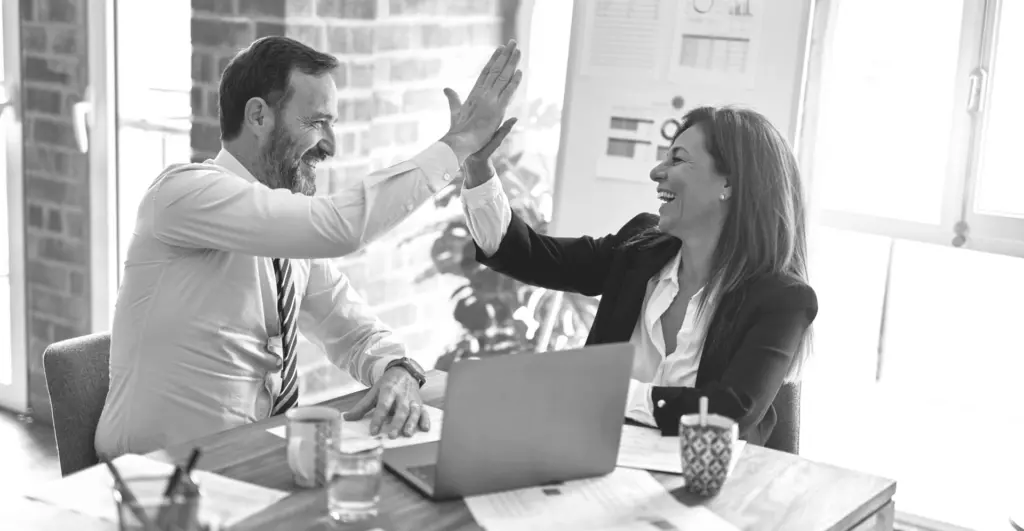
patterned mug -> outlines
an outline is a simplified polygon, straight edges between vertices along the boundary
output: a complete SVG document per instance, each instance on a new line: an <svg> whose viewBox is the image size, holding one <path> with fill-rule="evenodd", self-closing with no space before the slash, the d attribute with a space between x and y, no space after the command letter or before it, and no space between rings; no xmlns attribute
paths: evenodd
<svg viewBox="0 0 1024 531"><path fill-rule="evenodd" d="M327 485L328 450L333 441L341 439L342 412L329 407L314 406L293 408L286 413L287 423L286 443L287 447L287 461L296 485L305 488L318 488Z"/></svg>
<svg viewBox="0 0 1024 531"><path fill-rule="evenodd" d="M738 425L730 418L714 414L708 414L703 425L699 414L681 415L679 426L681 458L686 491L702 496L715 496L724 484L729 474L734 444L738 437Z"/></svg>

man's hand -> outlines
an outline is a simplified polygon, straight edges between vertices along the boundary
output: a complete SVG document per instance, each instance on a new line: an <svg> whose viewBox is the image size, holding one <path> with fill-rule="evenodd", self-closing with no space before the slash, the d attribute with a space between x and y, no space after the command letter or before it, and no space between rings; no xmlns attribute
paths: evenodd
<svg viewBox="0 0 1024 531"><path fill-rule="evenodd" d="M361 419L373 408L370 430L370 434L387 433L392 439L400 435L411 436L419 429L425 431L430 429L429 415L423 413L423 404L420 396L418 383L404 367L392 367L386 371L354 407L344 414L344 419L352 421Z"/></svg>
<svg viewBox="0 0 1024 531"><path fill-rule="evenodd" d="M482 149L495 136L499 126L511 129L514 119L502 123L507 107L521 80L522 72L517 69L521 54L515 41L511 40L507 45L499 46L481 72L476 83L466 99L465 104L461 102L457 93L448 87L443 91L448 100L451 114L451 122L449 131L441 140L449 145L455 154L460 165L472 154Z"/></svg>

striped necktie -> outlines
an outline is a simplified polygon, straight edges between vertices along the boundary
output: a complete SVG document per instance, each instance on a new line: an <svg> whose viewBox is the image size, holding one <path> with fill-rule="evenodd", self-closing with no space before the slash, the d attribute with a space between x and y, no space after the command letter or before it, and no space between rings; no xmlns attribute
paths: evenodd
<svg viewBox="0 0 1024 531"><path fill-rule="evenodd" d="M298 393L298 386L296 370L297 344L296 328L297 308L294 286L292 280L290 263L288 259L274 258L273 264L277 280L278 296L278 308L283 349L283 366L281 374L281 387L280 392L273 406L272 415L276 415L286 412L297 403Z"/></svg>

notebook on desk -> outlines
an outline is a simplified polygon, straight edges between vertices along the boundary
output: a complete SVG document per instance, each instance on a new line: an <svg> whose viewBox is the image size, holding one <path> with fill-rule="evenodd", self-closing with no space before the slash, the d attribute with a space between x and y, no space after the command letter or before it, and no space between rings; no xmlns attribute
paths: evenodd
<svg viewBox="0 0 1024 531"><path fill-rule="evenodd" d="M449 499L607 474L615 468L635 348L626 342L549 353L512 355L455 363L449 372L445 400L445 417L439 442L389 449L384 456L385 465L415 488L432 499Z"/></svg>

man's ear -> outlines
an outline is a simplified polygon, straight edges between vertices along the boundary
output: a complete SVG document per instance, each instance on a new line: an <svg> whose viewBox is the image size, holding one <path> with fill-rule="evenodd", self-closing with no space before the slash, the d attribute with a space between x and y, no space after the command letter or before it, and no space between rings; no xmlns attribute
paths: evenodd
<svg viewBox="0 0 1024 531"><path fill-rule="evenodd" d="M248 100L245 107L243 125L254 133L259 138L266 138L274 127L274 114L271 108L266 101L259 97L255 97Z"/></svg>

